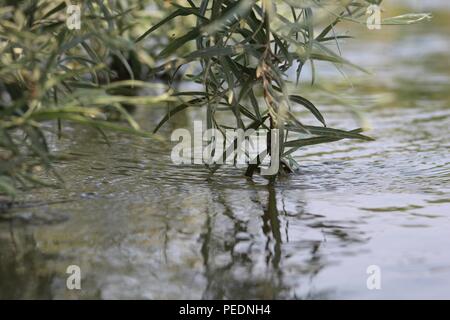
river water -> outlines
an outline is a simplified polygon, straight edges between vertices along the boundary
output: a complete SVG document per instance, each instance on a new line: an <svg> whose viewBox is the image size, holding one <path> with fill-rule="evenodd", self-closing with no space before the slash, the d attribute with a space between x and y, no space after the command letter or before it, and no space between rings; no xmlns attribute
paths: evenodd
<svg viewBox="0 0 450 320"><path fill-rule="evenodd" d="M0 298L96 298L191 299L290 298L307 299L450 298L450 180L449 151L450 103L449 99L450 61L449 11L447 2L435 1L430 10L435 10L436 19L426 25L402 27L386 27L379 31L356 30L361 35L341 48L347 58L373 71L371 76L350 76L353 87L325 66L319 66L319 83L327 83L340 93L338 97L312 91L305 93L319 105L332 127L351 129L359 125L342 102L349 102L362 112L375 142L344 141L306 148L294 154L301 166L297 174L281 177L274 186L258 176L252 181L243 178L242 169L222 168L209 180L208 173L202 166L177 166L171 163L168 137L171 131L201 118L201 113L189 113L187 118L177 117L161 131L165 140L109 134L110 146L93 130L75 127L67 128L68 139L51 143L56 152L65 156L54 165L65 180L65 189L42 188L21 196L13 207L0 213ZM79 265L82 273L81 290L69 291L66 287L68 265ZM150 130L165 111L161 109L142 111L137 116ZM379 267L381 288L373 291L367 288L368 266ZM308 116L299 111L299 118Z"/></svg>

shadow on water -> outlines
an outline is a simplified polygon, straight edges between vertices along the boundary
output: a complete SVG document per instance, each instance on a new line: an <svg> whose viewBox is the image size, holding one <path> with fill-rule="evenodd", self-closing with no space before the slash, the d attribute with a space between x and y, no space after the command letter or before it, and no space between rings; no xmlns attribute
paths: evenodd
<svg viewBox="0 0 450 320"><path fill-rule="evenodd" d="M297 204L295 211L288 210L278 197L283 198L278 186L272 183L262 186L255 186L254 182L247 183L255 188L250 190L245 195L251 204L241 203L237 205L233 202L243 198L227 197L227 193L213 185L211 187L214 202L222 206L221 215L216 211L208 212L200 239L204 273L206 283L202 298L209 299L243 299L324 298L328 297L328 290L317 290L311 285L316 277L329 263L322 251L322 247L326 241L326 234L337 239L337 246L348 247L353 243L359 245L365 242L363 235L359 233L353 234L340 226L320 222L323 217L308 213L305 203ZM314 228L323 237L312 241L298 233L293 240L289 238L289 223L297 227ZM251 213L250 217L241 211L243 206ZM294 262L295 268L290 267ZM299 285L304 287L299 290Z"/></svg>

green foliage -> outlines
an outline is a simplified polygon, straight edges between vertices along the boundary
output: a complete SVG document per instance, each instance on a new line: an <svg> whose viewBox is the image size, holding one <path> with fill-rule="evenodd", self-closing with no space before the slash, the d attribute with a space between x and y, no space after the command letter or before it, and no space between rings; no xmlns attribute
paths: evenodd
<svg viewBox="0 0 450 320"><path fill-rule="evenodd" d="M0 189L0 193L14 195L17 186L26 187L44 182L37 179L34 174L35 169L44 168L51 169L51 153L47 141L48 135L55 133L51 122L57 122L57 135L63 136L64 122L78 123L94 127L101 131L105 129L144 134L127 111L131 105L155 105L167 100L170 94L146 96L136 95L139 88L146 87L154 88L158 86L141 81L152 66L153 58L142 48L135 47L134 14L145 7L146 2L134 0L131 8L119 0L115 5L107 5L102 1L82 1L83 14L81 30L69 30L66 24L66 1L0 1ZM108 121L112 114L119 114L127 121L128 125Z"/></svg>

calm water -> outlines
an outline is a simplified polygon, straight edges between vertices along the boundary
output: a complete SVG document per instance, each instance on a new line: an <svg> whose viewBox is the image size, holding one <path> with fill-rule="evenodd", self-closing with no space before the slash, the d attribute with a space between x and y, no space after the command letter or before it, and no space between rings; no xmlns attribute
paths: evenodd
<svg viewBox="0 0 450 320"><path fill-rule="evenodd" d="M40 189L22 198L13 208L0 214L0 298L325 298L450 298L450 179L449 150L450 104L448 91L450 75L448 26L440 18L427 26L391 28L376 33L364 31L366 39L343 45L344 55L375 72L371 77L352 76L354 89L347 84L338 84L347 89L341 98L364 112L372 128L369 134L377 139L374 143L344 141L305 149L295 155L301 166L297 174L280 178L274 187L261 178L248 181L242 177L242 170L223 168L211 180L203 167L179 167L170 163L170 143L160 140L110 135L110 147L94 131L69 127L69 139L54 143L55 151L67 157L55 165L66 182L66 189ZM322 108L331 125L349 129L357 126L350 113L337 100L316 92L307 92ZM82 272L82 291L66 290L66 267L73 264L80 265ZM366 268L374 264L381 268L381 290L368 290ZM190 113L188 119L177 118L163 131L165 138L173 128L186 127L195 119L201 119L201 113ZM162 109L140 114L149 129L163 113ZM337 75L322 69L318 81L339 79Z"/></svg>

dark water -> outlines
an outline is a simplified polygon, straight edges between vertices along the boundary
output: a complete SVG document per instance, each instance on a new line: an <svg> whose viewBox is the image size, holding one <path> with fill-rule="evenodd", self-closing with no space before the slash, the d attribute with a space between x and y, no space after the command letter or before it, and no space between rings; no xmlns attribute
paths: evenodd
<svg viewBox="0 0 450 320"><path fill-rule="evenodd" d="M306 92L319 104L332 126L351 129L357 125L341 102L350 102L364 113L372 128L369 134L377 139L374 143L347 141L307 148L295 154L301 166L297 174L280 178L274 187L261 177L250 181L242 178L242 169L223 168L210 180L204 167L172 165L167 135L174 129L201 118L201 113L190 113L188 119L175 119L164 131L165 140L137 138L110 134L110 147L95 131L69 127L69 139L53 143L55 149L68 159L58 161L56 166L66 183L65 189L40 189L20 198L20 203L0 215L0 298L7 298L319 298L450 298L450 181L449 150L450 104L448 91L450 78L449 43L447 13L426 26L399 27L368 34L343 46L344 55L375 72L371 77L352 76L353 89L334 74L323 69L318 80L346 90L337 99L318 92ZM66 290L66 267L75 264L82 269L82 291ZM367 270L371 264L381 268L381 290L367 290ZM150 129L165 110L154 110L138 114Z"/></svg>

